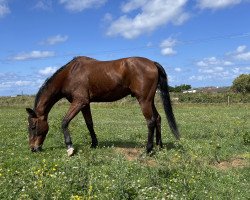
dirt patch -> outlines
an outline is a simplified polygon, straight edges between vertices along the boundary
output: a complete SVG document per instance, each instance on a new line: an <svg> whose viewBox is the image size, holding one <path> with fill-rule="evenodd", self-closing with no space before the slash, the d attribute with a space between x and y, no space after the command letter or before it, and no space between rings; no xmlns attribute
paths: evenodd
<svg viewBox="0 0 250 200"><path fill-rule="evenodd" d="M140 148L122 148L118 147L120 148L115 148L115 151L123 155L124 155L125 159L129 161L137 161L145 165L151 166L155 166L157 165L156 160L148 156L144 155L144 149Z"/></svg>
<svg viewBox="0 0 250 200"><path fill-rule="evenodd" d="M142 149L134 148L115 148L117 152L122 153L125 157L127 160L132 161L137 160L138 158L142 153Z"/></svg>
<svg viewBox="0 0 250 200"><path fill-rule="evenodd" d="M233 159L229 160L231 161L223 161L214 165L214 167L216 167L218 169L223 170L227 170L233 168L243 168L249 166L249 165L246 159L242 158L235 158Z"/></svg>

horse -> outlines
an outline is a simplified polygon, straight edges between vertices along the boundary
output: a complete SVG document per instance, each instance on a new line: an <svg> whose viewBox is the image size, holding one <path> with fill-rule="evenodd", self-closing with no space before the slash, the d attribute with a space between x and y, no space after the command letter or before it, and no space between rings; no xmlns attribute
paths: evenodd
<svg viewBox="0 0 250 200"><path fill-rule="evenodd" d="M154 131L156 134L156 145L163 147L161 135L161 118L154 104L154 98L158 87L160 91L164 109L170 128L176 139L180 138L179 132L173 112L170 97L167 80L167 75L163 67L158 63L143 57L132 57L109 61L101 61L91 58L83 56L79 56L74 58L55 72L50 78L48 78L40 88L35 98L34 109L26 108L28 115L29 146L32 152L38 152L42 150L42 146L49 130L48 119L48 115L53 105L61 99L65 98L70 102L70 106L62 121L61 127L63 131L65 144L67 148L68 156L74 155L74 150L73 145L68 127L72 119L80 112L83 116L92 140L91 147L98 147L98 141L94 130L90 106L90 102L110 102L118 100L128 95L135 97L139 103L142 112L146 120L148 131L148 136L146 148L147 153L151 152L153 148L154 136Z"/></svg>

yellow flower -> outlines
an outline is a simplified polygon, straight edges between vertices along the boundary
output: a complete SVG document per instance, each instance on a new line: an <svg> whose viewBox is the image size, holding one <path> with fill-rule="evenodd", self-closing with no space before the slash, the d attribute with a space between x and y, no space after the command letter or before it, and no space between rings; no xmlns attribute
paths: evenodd
<svg viewBox="0 0 250 200"><path fill-rule="evenodd" d="M72 195L70 199L73 200L82 200L83 198L83 197L76 195Z"/></svg>

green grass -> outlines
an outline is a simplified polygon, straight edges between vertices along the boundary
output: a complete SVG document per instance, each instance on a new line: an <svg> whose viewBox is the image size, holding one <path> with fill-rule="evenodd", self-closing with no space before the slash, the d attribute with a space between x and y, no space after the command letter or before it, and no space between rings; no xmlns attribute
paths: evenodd
<svg viewBox="0 0 250 200"><path fill-rule="evenodd" d="M188 105L184 104L174 105L175 114L182 136L181 142L176 142L168 127L161 105L157 105L162 116L162 134L164 147L161 151L156 147L153 155L147 156L144 150L147 137L147 127L138 104L117 102L110 104L92 104L92 111L95 128L100 146L96 149L90 149L90 137L81 115L77 116L70 125L71 134L77 153L72 157L67 157L65 146L60 128L62 119L68 107L64 104L54 107L49 116L50 130L43 147L44 151L40 153L31 153L28 148L27 117L24 107L20 106L11 107L9 106L1 107L0 118L0 199L109 199L227 199L249 199L250 195L249 145L244 138L249 136L250 124L250 104L244 104L227 106L219 105Z"/></svg>

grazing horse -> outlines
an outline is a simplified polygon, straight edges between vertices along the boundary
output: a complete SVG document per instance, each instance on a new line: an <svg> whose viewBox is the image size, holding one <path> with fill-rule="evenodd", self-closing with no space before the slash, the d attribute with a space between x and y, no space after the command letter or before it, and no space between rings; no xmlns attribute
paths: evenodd
<svg viewBox="0 0 250 200"><path fill-rule="evenodd" d="M168 121L170 127L177 140L180 136L172 109L167 81L167 76L162 66L158 63L142 57L133 57L120 59L112 61L100 61L87 57L81 56L75 58L55 72L42 86L37 93L35 100L34 109L26 108L28 115L29 129L29 145L33 153L41 150L49 128L47 120L49 112L54 104L62 98L66 98L71 104L69 109L62 122L62 128L67 149L69 156L73 155L74 151L68 127L71 120L81 111L84 118L92 140L92 147L96 147L98 143L94 129L90 107L90 102L109 102L118 100L128 95L134 96L138 101L147 123L148 131L147 151L148 153L153 149L154 131L156 132L156 144L162 147L161 130L161 118L154 104L154 98L157 88L160 90L164 108Z"/></svg>

